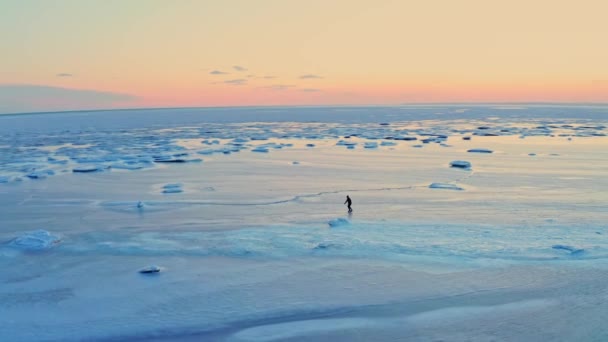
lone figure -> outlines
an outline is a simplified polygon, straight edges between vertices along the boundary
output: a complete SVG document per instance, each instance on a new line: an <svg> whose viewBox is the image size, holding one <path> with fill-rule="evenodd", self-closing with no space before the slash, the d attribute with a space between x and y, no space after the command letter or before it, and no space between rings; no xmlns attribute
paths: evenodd
<svg viewBox="0 0 608 342"><path fill-rule="evenodd" d="M347 204L348 208L348 211L349 213L352 212L352 207L351 209L352 201L351 199L347 194L346 198L346 202L345 200L344 204Z"/></svg>

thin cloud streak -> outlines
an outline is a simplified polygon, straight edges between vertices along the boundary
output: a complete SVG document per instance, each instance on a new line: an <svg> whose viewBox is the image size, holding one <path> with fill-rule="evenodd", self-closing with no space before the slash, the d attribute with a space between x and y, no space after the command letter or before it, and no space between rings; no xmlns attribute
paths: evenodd
<svg viewBox="0 0 608 342"><path fill-rule="evenodd" d="M236 85L246 85L248 81L247 79L231 79L233 80L228 80L224 81L225 84Z"/></svg>
<svg viewBox="0 0 608 342"><path fill-rule="evenodd" d="M281 91L296 87L294 86L296 85L275 84L277 85L273 85L264 87L261 88L277 91Z"/></svg>
<svg viewBox="0 0 608 342"><path fill-rule="evenodd" d="M312 74L305 74L298 77L301 79L323 79L323 77L318 75Z"/></svg>

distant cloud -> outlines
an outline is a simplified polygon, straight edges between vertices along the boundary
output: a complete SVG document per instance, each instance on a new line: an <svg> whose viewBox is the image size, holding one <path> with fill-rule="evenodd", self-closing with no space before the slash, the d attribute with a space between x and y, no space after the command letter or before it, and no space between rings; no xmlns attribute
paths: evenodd
<svg viewBox="0 0 608 342"><path fill-rule="evenodd" d="M318 75L310 74L305 74L298 77L301 79L322 79L323 77Z"/></svg>
<svg viewBox="0 0 608 342"><path fill-rule="evenodd" d="M55 75L58 77L73 77L73 74L69 73L59 73Z"/></svg>
<svg viewBox="0 0 608 342"><path fill-rule="evenodd" d="M261 78L266 79L274 79L277 77L275 76L264 76Z"/></svg>
<svg viewBox="0 0 608 342"><path fill-rule="evenodd" d="M241 66L236 65L232 67L234 68L233 69L240 72L246 71L249 70Z"/></svg>
<svg viewBox="0 0 608 342"><path fill-rule="evenodd" d="M287 89L295 87L294 85L276 84L276 85L267 86L262 88L267 89L278 91L288 90Z"/></svg>
<svg viewBox="0 0 608 342"><path fill-rule="evenodd" d="M305 92L319 92L323 91L321 89L311 88L302 88L304 89L300 89L300 91Z"/></svg>
<svg viewBox="0 0 608 342"><path fill-rule="evenodd" d="M209 74L214 75L225 75L229 74L228 72L224 72L219 70L214 70L210 72L209 73Z"/></svg>
<svg viewBox="0 0 608 342"><path fill-rule="evenodd" d="M5 84L0 86L0 113L14 113L69 110L102 109L107 108L125 107L138 98L128 94L93 90L77 89L40 85L16 84Z"/></svg>
<svg viewBox="0 0 608 342"><path fill-rule="evenodd" d="M233 80L228 80L224 81L225 84L236 85L246 85L247 83L247 79L231 79Z"/></svg>
<svg viewBox="0 0 608 342"><path fill-rule="evenodd" d="M252 74L245 76L248 78L255 78L256 76Z"/></svg>

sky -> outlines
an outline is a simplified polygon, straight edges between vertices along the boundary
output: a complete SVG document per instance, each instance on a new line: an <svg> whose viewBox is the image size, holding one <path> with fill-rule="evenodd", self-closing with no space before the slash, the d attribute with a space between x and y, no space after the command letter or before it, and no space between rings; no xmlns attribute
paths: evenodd
<svg viewBox="0 0 608 342"><path fill-rule="evenodd" d="M608 102L608 0L418 0L218 0L214 1L198 0L0 0L0 113L113 108L279 105L383 105L438 102L448 103L463 102Z"/></svg>

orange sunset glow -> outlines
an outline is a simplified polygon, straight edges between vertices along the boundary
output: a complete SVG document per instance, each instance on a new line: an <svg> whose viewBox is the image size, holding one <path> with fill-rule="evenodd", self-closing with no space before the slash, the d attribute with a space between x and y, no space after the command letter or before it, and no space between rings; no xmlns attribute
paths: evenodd
<svg viewBox="0 0 608 342"><path fill-rule="evenodd" d="M603 1L488 1L474 0L452 1L384 1L348 0L295 2L291 1L52 1L4 1L0 22L3 57L0 66L0 113L107 108L284 105L394 104L430 102L608 102L608 46L604 42L608 27L608 4Z"/></svg>

